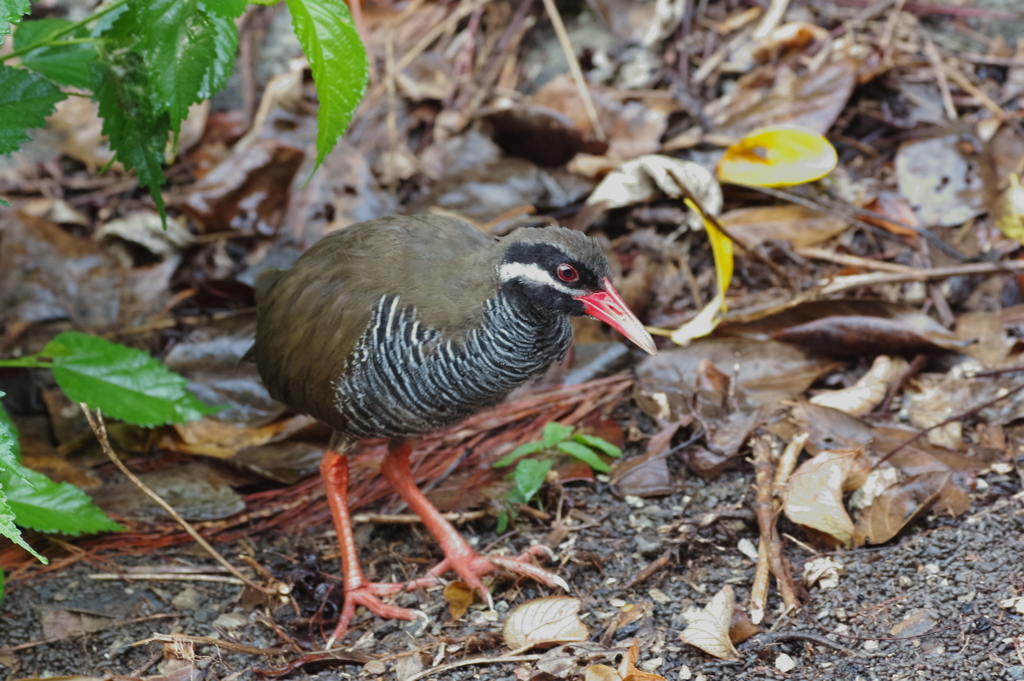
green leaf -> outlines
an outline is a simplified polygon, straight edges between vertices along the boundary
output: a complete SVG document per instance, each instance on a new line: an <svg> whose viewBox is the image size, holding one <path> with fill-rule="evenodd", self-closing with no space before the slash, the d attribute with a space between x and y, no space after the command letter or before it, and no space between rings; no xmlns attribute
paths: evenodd
<svg viewBox="0 0 1024 681"><path fill-rule="evenodd" d="M499 514L497 520L496 531L499 535L505 532L509 523L509 512L503 509ZM2 578L2 573L0 573L0 578ZM2 588L2 583L0 583L0 588ZM1 592L0 596L2 596Z"/></svg>
<svg viewBox="0 0 1024 681"><path fill-rule="evenodd" d="M166 219L166 211L160 188L165 181L162 166L171 125L168 113L154 109L148 94L148 79L141 56L125 48L101 50L99 67L99 82L93 94L103 121L102 132L109 137L110 146L127 169L135 168L141 185L148 188L162 218Z"/></svg>
<svg viewBox="0 0 1024 681"><path fill-rule="evenodd" d="M211 0L205 4L207 8L211 13L226 19L233 20L241 16L244 12L248 3L247 0Z"/></svg>
<svg viewBox="0 0 1024 681"><path fill-rule="evenodd" d="M493 464L494 467L505 467L510 465L517 459L523 456L541 451L546 448L543 442L537 441L532 441L519 446Z"/></svg>
<svg viewBox="0 0 1024 681"><path fill-rule="evenodd" d="M0 45L3 41L3 36L10 35L11 31L10 23L16 24L20 22L23 15L27 14L30 9L29 0L0 0Z"/></svg>
<svg viewBox="0 0 1024 681"><path fill-rule="evenodd" d="M1 197L0 199L0 207L4 207L9 208L11 207L9 203L3 199Z"/></svg>
<svg viewBox="0 0 1024 681"><path fill-rule="evenodd" d="M320 104L317 120L318 124L316 167L320 164L344 133L356 108L365 92L368 80L368 62L366 52L344 0L287 0L296 35L309 61Z"/></svg>
<svg viewBox="0 0 1024 681"><path fill-rule="evenodd" d="M610 472L610 466L600 458L596 452L585 445L572 441L558 443L558 449L563 452L572 456L577 459L587 463L593 470L601 472Z"/></svg>
<svg viewBox="0 0 1024 681"><path fill-rule="evenodd" d="M0 65L0 154L8 155L18 149L21 143L28 140L27 129L42 127L46 125L46 117L54 111L54 105L66 97L59 87L47 79L23 69Z"/></svg>
<svg viewBox="0 0 1024 681"><path fill-rule="evenodd" d="M200 0L136 0L128 4L129 9L118 18L109 32L109 38L127 41L134 39L131 50L141 56L148 78L150 108L155 111L168 113L171 130L176 134L191 105L200 100L199 93L210 65L215 57L215 40L216 28L212 17Z"/></svg>
<svg viewBox="0 0 1024 681"><path fill-rule="evenodd" d="M24 66L58 83L89 90L95 89L96 81L96 73L92 68L98 57L95 46L91 44L73 44L69 45L40 47L22 56L21 61ZM28 46L59 30L69 27L73 22L62 19L42 19L27 21L20 26L14 37L14 48L19 49ZM83 28L68 35L77 38L86 38L89 32Z"/></svg>
<svg viewBox="0 0 1024 681"><path fill-rule="evenodd" d="M20 526L44 532L59 532L70 535L123 530L121 526L109 519L103 511L94 505L88 495L70 483L56 483L43 474L23 467L22 472L27 478L29 484L18 481L11 473L0 475L0 484L6 493L9 511L13 512L14 520Z"/></svg>
<svg viewBox="0 0 1024 681"><path fill-rule="evenodd" d="M544 482L547 473L554 463L550 460L542 461L531 459L523 459L518 464L515 471L516 490L524 497L522 503L528 503L540 489Z"/></svg>
<svg viewBox="0 0 1024 681"><path fill-rule="evenodd" d="M6 471L12 471L28 483L27 478L21 474L19 434L16 427L4 408L0 403L0 474ZM0 391L0 398L6 394Z"/></svg>
<svg viewBox="0 0 1024 681"><path fill-rule="evenodd" d="M570 437L574 429L572 426L563 426L556 422L549 422L545 427L543 433L543 442L546 447L553 447L560 442Z"/></svg>
<svg viewBox="0 0 1024 681"><path fill-rule="evenodd" d="M215 56L208 65L200 85L198 96L200 100L210 98L223 89L234 68L236 54L238 49L239 39L237 27L232 19L214 15L212 21L214 29L213 36L214 52Z"/></svg>
<svg viewBox="0 0 1024 681"><path fill-rule="evenodd" d="M14 524L15 518L12 510L7 501L2 483L0 483L0 535L7 538L31 554L45 564L49 561L29 546L22 536L20 529ZM8 476L0 475L0 480Z"/></svg>
<svg viewBox="0 0 1024 681"><path fill-rule="evenodd" d="M579 433L573 436L576 441L595 449L609 456L617 458L621 456L622 450L617 446L600 437Z"/></svg>
<svg viewBox="0 0 1024 681"><path fill-rule="evenodd" d="M72 402L84 402L94 409L99 408L108 416L138 425L153 426L195 420L219 410L202 403L185 389L187 379L170 371L160 362L147 353L110 342L98 337L75 332L66 332L59 335L40 352L42 356L53 358L53 375L58 384Z"/></svg>

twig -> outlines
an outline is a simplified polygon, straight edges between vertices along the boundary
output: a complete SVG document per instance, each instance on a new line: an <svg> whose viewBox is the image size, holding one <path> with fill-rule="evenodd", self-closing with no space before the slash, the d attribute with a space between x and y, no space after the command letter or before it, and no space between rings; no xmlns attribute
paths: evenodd
<svg viewBox="0 0 1024 681"><path fill-rule="evenodd" d="M917 272L918 268L846 254L836 253L819 247L806 247L793 249L797 255L805 258L829 262L849 267L896 273L911 274Z"/></svg>
<svg viewBox="0 0 1024 681"><path fill-rule="evenodd" d="M485 664L498 664L515 662L534 661L540 659L541 655L510 655L493 658L481 657L483 658L474 658L436 667L432 669L426 670L407 678L405 681L415 681L444 672L463 667Z"/></svg>
<svg viewBox="0 0 1024 681"><path fill-rule="evenodd" d="M825 279L814 288L802 292L781 303L726 314L722 324L742 324L762 319L777 314L782 311L847 290L860 287L965 276L983 275L1014 272L1024 270L1024 260L990 263L975 263L944 268L918 269L906 274L888 273L881 273L854 275Z"/></svg>
<svg viewBox="0 0 1024 681"><path fill-rule="evenodd" d="M64 640L68 638L79 636L84 636L102 630L131 625L151 620L160 619L176 618L178 615L171 613L159 613L132 619L124 620L113 620L108 624L103 626L99 629L94 629L90 631L81 631L65 636L59 636L31 641L11 646L0 646L0 655L6 655L11 653L36 647Z"/></svg>
<svg viewBox="0 0 1024 681"><path fill-rule="evenodd" d="M250 655L267 657L279 655L291 651L281 648L261 648L206 636L197 636L182 634L162 634L158 633L149 638L134 642L130 645L135 647L155 642L164 643L189 643L213 646L228 651Z"/></svg>
<svg viewBox="0 0 1024 681"><path fill-rule="evenodd" d="M213 582L240 585L248 585L239 578L221 575L184 574L162 573L109 574L105 572L88 575L89 579L100 581L117 581L121 580L128 581L138 580L161 581Z"/></svg>
<svg viewBox="0 0 1024 681"><path fill-rule="evenodd" d="M141 490L152 499L166 512L203 548L216 560L245 585L259 592L280 597L286 596L290 590L289 586L282 583L270 586L256 585L229 562L206 541L178 512L130 471L117 455L110 444L100 409L94 414L84 402L79 405L85 415L103 450L119 470Z"/></svg>
<svg viewBox="0 0 1024 681"><path fill-rule="evenodd" d="M954 104L952 98L943 63L934 44L928 36L923 32L921 33L924 44L924 52L929 61L932 65L940 92L947 118L951 121L958 121L958 115Z"/></svg>
<svg viewBox="0 0 1024 681"><path fill-rule="evenodd" d="M373 524L417 524L423 522L419 516L412 514L393 514L361 513L351 517L352 523ZM452 512L442 514L445 519L453 523L462 523L475 521L490 516L488 511L470 511L468 512Z"/></svg>
<svg viewBox="0 0 1024 681"><path fill-rule="evenodd" d="M773 487L774 467L771 460L770 448L763 438L757 436L753 441L756 497L754 504L760 530L760 541L766 548L767 561L774 576L787 611L799 608L800 603L789 566L783 554L776 524L777 512L773 495Z"/></svg>
<svg viewBox="0 0 1024 681"><path fill-rule="evenodd" d="M1005 262L991 262L975 263L941 268L921 269L906 273L882 273L855 275L836 277L824 284L818 293L823 296L863 286L941 279L963 276L971 276L1004 273L1013 273L1024 269L1024 261L1007 261Z"/></svg>
<svg viewBox="0 0 1024 681"><path fill-rule="evenodd" d="M604 131L601 125L588 88L565 26L553 0L542 0L545 8L566 58L585 111L594 129L595 137L602 142L607 139Z"/></svg>
<svg viewBox="0 0 1024 681"><path fill-rule="evenodd" d="M917 225L912 225L882 214L853 206L843 201L832 199L826 201L809 199L791 192L776 188L748 185L744 188L752 190L823 213L838 213L843 217L857 223L863 228L883 238L899 241L901 244L905 244L904 238L864 219L864 217L876 218L904 228L913 232L947 254L959 261L966 261L968 258L948 245L932 232Z"/></svg>
<svg viewBox="0 0 1024 681"><path fill-rule="evenodd" d="M950 417L941 422L922 430L890 451L874 464L872 468L876 469L897 453L923 437L929 432L955 422L960 421L979 412L1024 390L1024 382L1022 384L998 396L968 410Z"/></svg>
<svg viewBox="0 0 1024 681"><path fill-rule="evenodd" d="M999 120L1006 120L1009 116L999 105L961 73L946 62L942 62L942 67L947 76L957 84L963 90L975 98Z"/></svg>
<svg viewBox="0 0 1024 681"><path fill-rule="evenodd" d="M749 609L751 623L760 624L763 620L765 615L771 574L767 549L767 544L763 541L759 541L758 548L758 560L754 578L751 586L749 599L750 603Z"/></svg>

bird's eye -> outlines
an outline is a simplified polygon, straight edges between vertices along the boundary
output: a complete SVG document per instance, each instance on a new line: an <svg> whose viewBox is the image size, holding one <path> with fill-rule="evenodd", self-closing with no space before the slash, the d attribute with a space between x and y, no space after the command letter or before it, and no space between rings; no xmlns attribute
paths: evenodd
<svg viewBox="0 0 1024 681"><path fill-rule="evenodd" d="M562 264L557 267L556 271L559 278L564 282L571 283L578 281L579 275L575 268L567 264Z"/></svg>

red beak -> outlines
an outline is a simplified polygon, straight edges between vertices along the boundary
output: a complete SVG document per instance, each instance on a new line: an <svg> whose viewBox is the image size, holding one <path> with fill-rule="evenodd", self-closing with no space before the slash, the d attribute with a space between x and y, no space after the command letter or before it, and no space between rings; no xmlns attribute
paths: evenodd
<svg viewBox="0 0 1024 681"><path fill-rule="evenodd" d="M653 339L633 313L629 310L609 279L605 277L604 282L605 290L584 296L574 298L585 304L586 314L609 324L646 352L655 356L657 352Z"/></svg>

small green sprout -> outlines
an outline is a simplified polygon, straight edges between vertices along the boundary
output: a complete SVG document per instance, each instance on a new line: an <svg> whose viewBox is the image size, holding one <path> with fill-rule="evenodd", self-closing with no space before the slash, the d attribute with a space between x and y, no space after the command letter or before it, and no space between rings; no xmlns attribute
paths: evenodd
<svg viewBox="0 0 1024 681"><path fill-rule="evenodd" d="M589 465L592 470L605 473L610 471L610 467L600 456L620 457L622 449L600 437L574 432L574 426L564 426L556 422L550 422L545 426L541 440L524 443L493 464L497 468L504 468L516 463L515 468L508 476L513 478L515 485L506 498L505 505L498 518L497 530L500 534L507 529L510 520L515 520L516 514L512 507L517 504L527 504L531 502L543 484L554 463L552 457L557 451L567 454ZM538 454L542 456L531 457Z"/></svg>

